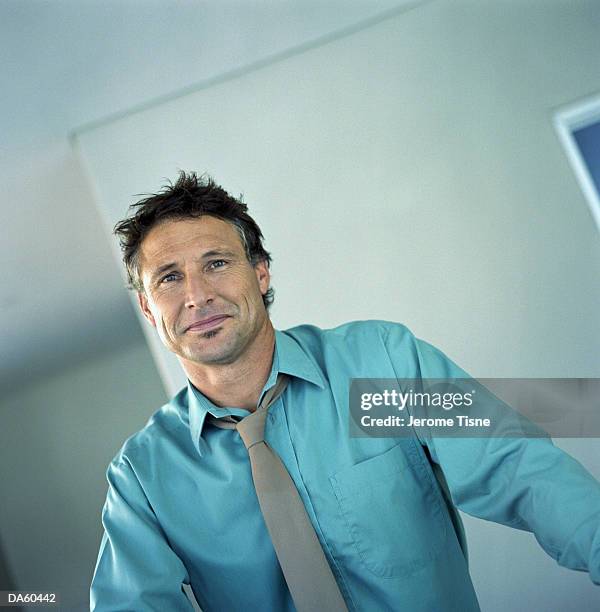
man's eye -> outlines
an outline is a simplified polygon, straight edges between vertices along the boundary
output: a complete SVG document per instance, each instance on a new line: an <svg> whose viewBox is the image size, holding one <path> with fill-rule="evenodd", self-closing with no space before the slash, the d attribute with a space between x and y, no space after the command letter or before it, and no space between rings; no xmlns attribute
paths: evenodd
<svg viewBox="0 0 600 612"><path fill-rule="evenodd" d="M171 282L171 281L176 279L176 274L174 273L170 273L166 275L161 279L161 283L166 283Z"/></svg>
<svg viewBox="0 0 600 612"><path fill-rule="evenodd" d="M215 269L223 267L227 262L224 260L214 260L209 263L208 266L209 269Z"/></svg>

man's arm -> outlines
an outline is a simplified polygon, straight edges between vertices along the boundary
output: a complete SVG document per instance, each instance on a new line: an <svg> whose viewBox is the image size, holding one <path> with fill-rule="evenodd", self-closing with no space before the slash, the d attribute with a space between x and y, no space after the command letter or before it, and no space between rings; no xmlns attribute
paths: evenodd
<svg viewBox="0 0 600 612"><path fill-rule="evenodd" d="M575 459L554 445L549 438L505 437L456 438L426 437L422 440L427 447L433 461L442 467L454 504L463 511L473 516L532 532L544 550L562 566L572 569L588 571L593 582L600 585L600 483ZM422 378L468 378L467 374L435 347L414 337L407 339L407 329L398 326L398 330L390 330L387 341L389 353L394 361L408 350L416 359Z"/></svg>
<svg viewBox="0 0 600 612"><path fill-rule="evenodd" d="M453 501L458 508L471 515L532 532L544 550L562 566L572 569L589 571L591 580L600 585L600 485L574 458L552 444L549 439L537 438L506 439L498 438L432 438L427 444L432 460L440 465L446 477Z"/></svg>
<svg viewBox="0 0 600 612"><path fill-rule="evenodd" d="M112 462L107 471L109 488L103 512L104 533L90 592L90 609L95 612L105 612L121 610L133 610L140 612L165 610L190 612L194 609L182 589L182 583L189 583L189 578L183 563L170 547L151 507L129 463L124 458Z"/></svg>

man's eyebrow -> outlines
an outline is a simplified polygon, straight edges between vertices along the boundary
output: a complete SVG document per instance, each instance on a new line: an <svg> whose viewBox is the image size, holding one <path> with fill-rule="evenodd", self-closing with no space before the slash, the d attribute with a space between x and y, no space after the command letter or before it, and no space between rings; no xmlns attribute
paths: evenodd
<svg viewBox="0 0 600 612"><path fill-rule="evenodd" d="M235 257L238 255L234 252L229 250L222 249L224 250L218 249L213 249L202 254L201 259L207 259L216 256Z"/></svg>

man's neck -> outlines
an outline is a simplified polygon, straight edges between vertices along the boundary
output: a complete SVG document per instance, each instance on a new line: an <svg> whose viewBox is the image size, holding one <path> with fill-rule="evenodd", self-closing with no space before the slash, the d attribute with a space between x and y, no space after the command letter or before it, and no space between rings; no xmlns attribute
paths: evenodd
<svg viewBox="0 0 600 612"><path fill-rule="evenodd" d="M251 411L255 410L262 390L268 378L272 366L275 342L275 333L272 325L269 320L267 325L262 329L252 343L234 363L202 366L196 364L182 363L190 382L217 406L225 406L245 408Z"/></svg>

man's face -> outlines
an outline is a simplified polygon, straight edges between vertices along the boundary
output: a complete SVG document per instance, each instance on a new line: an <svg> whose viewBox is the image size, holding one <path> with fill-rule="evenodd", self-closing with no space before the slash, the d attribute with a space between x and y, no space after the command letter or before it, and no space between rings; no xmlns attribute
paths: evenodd
<svg viewBox="0 0 600 612"><path fill-rule="evenodd" d="M139 302L144 315L156 329L166 347L185 360L203 365L233 363L249 346L269 321L262 297L268 289L270 277L266 262L259 262L254 268L247 259L240 235L231 224L209 215L196 218L164 221L152 229L142 242L140 252L140 274L145 293L138 293Z"/></svg>

